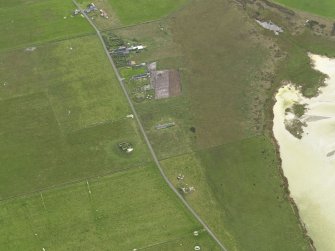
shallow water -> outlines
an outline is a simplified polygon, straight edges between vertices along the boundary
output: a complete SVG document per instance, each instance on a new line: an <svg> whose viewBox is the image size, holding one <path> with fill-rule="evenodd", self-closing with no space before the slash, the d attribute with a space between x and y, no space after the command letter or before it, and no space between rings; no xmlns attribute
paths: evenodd
<svg viewBox="0 0 335 251"><path fill-rule="evenodd" d="M287 85L280 88L276 96L276 103L273 109L274 113L274 122L273 131L279 145L283 171L288 180L291 194L299 209L301 218L305 224L309 234L313 240L317 250L324 251L331 251L335 250L335 59L331 59L315 55L309 55L316 69L328 75L329 77L326 82L326 86L321 88L318 96L311 99L304 98L299 91L291 85ZM301 119L308 125L303 128L304 132L300 140L291 135L286 129L284 123L295 116L291 113L284 111L295 102L306 104L307 111Z"/></svg>

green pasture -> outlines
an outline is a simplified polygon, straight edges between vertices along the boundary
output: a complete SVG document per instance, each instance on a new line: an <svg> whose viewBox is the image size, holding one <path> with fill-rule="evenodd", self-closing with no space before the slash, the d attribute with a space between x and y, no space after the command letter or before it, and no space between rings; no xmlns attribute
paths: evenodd
<svg viewBox="0 0 335 251"><path fill-rule="evenodd" d="M147 149L140 136L134 121L130 119L123 119L116 122L107 122L68 133L63 132L54 114L47 96L43 92L22 97L6 100L1 102L0 112L2 119L0 123L1 132L0 139L2 143L0 147L0 160L1 164L0 171L0 197L4 198L71 181L87 177L101 175L107 173L138 166L150 160ZM135 149L131 154L125 154L118 147L118 143L126 141L131 143Z"/></svg>
<svg viewBox="0 0 335 251"><path fill-rule="evenodd" d="M309 250L309 246L302 233L298 220L295 215L285 193L284 186L284 182L280 176L274 147L268 139L264 137L257 137L215 148L200 153L200 157L203 164L207 170L207 179L221 208L223 208L226 215L225 220L227 229L230 229L236 241L239 248L243 250L253 247L258 250Z"/></svg>
<svg viewBox="0 0 335 251"><path fill-rule="evenodd" d="M131 250L135 248L147 250L155 250L154 245L170 248L160 250L187 250L179 248L180 243L191 249L199 243L205 247L207 244L209 248L203 250L215 250L215 244L205 232L201 232L199 238L193 237L193 231L201 230L201 226L191 216L186 209L162 180L154 165L149 165L97 179L89 179L76 184L35 194L30 196L0 202L0 247L5 250L42 250L42 248L49 250Z"/></svg>
<svg viewBox="0 0 335 251"><path fill-rule="evenodd" d="M172 33L175 42L179 44L184 55L184 70L187 80L183 85L183 92L186 88L191 106L191 112L194 116L197 141L197 147L201 149L215 146L249 137L261 132L263 122L262 103L266 97L266 90L269 84L262 79L262 74L267 71L272 71L268 62L270 56L266 42L261 43L249 38L253 24L242 19L238 11L224 1L204 2L200 1L185 9L176 17L171 26ZM204 18L198 18L206 12L211 13ZM197 28L193 25L197 19Z"/></svg>
<svg viewBox="0 0 335 251"><path fill-rule="evenodd" d="M335 14L334 1L332 0L275 0L273 1L281 4L287 7L304 11L312 13L320 16L324 16L330 18L335 18Z"/></svg>
<svg viewBox="0 0 335 251"><path fill-rule="evenodd" d="M195 139L195 132L190 131L194 124L193 115L190 110L190 105L185 97L175 97L169 99L149 102L137 105L137 109L139 113L140 118L143 122L144 127L159 159L163 159L177 155L190 152L194 149ZM160 124L170 123L175 122L175 126L164 129L156 129L156 126Z"/></svg>
<svg viewBox="0 0 335 251"><path fill-rule="evenodd" d="M93 30L82 16L71 17L72 13L75 8L72 1L64 0L49 0L39 1L35 0L31 1L25 0L20 0L12 1L0 0L0 21L2 33L0 40L0 51L11 48L22 47L28 47L32 44L37 44L52 40L66 39L88 33L93 33Z"/></svg>
<svg viewBox="0 0 335 251"><path fill-rule="evenodd" d="M224 242L230 250L254 250L272 250L276 251L287 250L309 250L309 246L305 240L299 226L298 220L294 214L283 188L283 182L277 168L278 163L274 148L269 140L263 136L249 139L165 160L161 163L176 187L188 185L194 186L195 190L192 194L186 194L186 198L191 204L216 232L220 234ZM177 177L180 173L185 176L183 182L178 182Z"/></svg>
<svg viewBox="0 0 335 251"><path fill-rule="evenodd" d="M62 131L70 131L75 130L108 120L115 121L125 117L130 111L125 98L117 80L99 41L95 36L85 36L87 37L77 38L57 43L51 43L36 47L35 51L27 51L23 49L0 53L0 59L2 66L0 69L0 100L21 96L38 92L44 92L48 98L55 114L57 120L61 126Z"/></svg>
<svg viewBox="0 0 335 251"><path fill-rule="evenodd" d="M220 251L222 250L205 231L201 230L203 231L198 231L200 235L196 236L191 236L194 234L191 234L185 235L185 237L174 240L169 241L154 245L144 248L141 250L148 251L171 251L171 250L175 251L179 251L194 250L195 246L200 246L201 250L210 251Z"/></svg>
<svg viewBox="0 0 335 251"><path fill-rule="evenodd" d="M123 25L127 25L145 22L154 20L159 19L177 10L185 4L188 0L127 0L108 0L112 8L116 13L117 16Z"/></svg>
<svg viewBox="0 0 335 251"><path fill-rule="evenodd" d="M150 160L146 147L143 143L135 122L126 116L130 114L130 110L112 69L96 37L88 36L55 43L37 47L33 52L22 49L4 52L0 54L2 65L0 69L1 74L0 97L1 109L0 136L2 143L0 149L1 197L3 198L86 177L99 175L140 165ZM129 155L125 155L118 149L117 144L124 141L129 142L135 147L135 151Z"/></svg>

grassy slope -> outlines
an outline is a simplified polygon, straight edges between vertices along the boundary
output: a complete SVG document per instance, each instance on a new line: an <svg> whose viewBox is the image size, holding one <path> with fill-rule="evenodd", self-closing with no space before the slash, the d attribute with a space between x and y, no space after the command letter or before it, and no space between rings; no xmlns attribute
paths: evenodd
<svg viewBox="0 0 335 251"><path fill-rule="evenodd" d="M0 123L2 133L0 137L2 142L7 142L0 147L1 155L1 198L30 191L80 178L132 167L149 160L149 156L138 132L135 123L124 118L129 112L129 108L110 66L101 49L96 37L84 37L67 41L40 46L34 52L27 52L23 50L16 50L0 54L3 64L0 70L2 80L7 84L1 86L1 104L0 113L3 118ZM137 150L130 156L125 156L119 152L116 146L119 141L128 141L134 144ZM11 67L16 64L15 70Z"/></svg>
<svg viewBox="0 0 335 251"><path fill-rule="evenodd" d="M254 128L262 121L252 121L250 117L258 118L260 110L253 110L253 103L256 98L262 101L265 88L258 77L266 67L262 68L269 56L266 46L249 38L254 27L240 17L240 13L232 6L223 1L216 1L209 3L200 1L181 12L173 22L173 33L175 40L181 44L186 58L187 89L195 120L197 142L198 148L207 148L247 137L251 134L260 131Z"/></svg>
<svg viewBox="0 0 335 251"><path fill-rule="evenodd" d="M4 50L10 48L29 46L27 45L58 39L62 39L79 35L84 33L93 32L92 28L87 23L83 18L79 16L71 18L71 14L74 9L74 6L71 1L65 0L28 1L12 1L0 0L0 21L3 34L0 38L0 50Z"/></svg>
<svg viewBox="0 0 335 251"><path fill-rule="evenodd" d="M159 174L153 166L149 166L115 174L109 177L101 178L97 180L89 180L90 196L86 182L81 183L43 193L43 202L40 194L0 203L0 246L5 250L40 250L44 247L47 250L129 250L166 242L173 249L181 243L190 249L199 242L206 246L216 247L212 240L203 232L199 238L192 237L193 230L200 230L199 224L193 219L167 186L161 180Z"/></svg>
<svg viewBox="0 0 335 251"><path fill-rule="evenodd" d="M322 16L333 18L335 18L335 14L334 1L332 0L274 0L272 1L277 2L285 6L297 9L316 14Z"/></svg>
<svg viewBox="0 0 335 251"><path fill-rule="evenodd" d="M308 245L304 241L298 225L298 221L293 213L284 191L281 185L282 181L278 171L275 153L272 145L265 137L254 137L254 138L218 147L188 155L184 155L166 160L162 163L169 176L176 186L182 186L182 183L178 183L176 178L180 173L185 175L184 182L195 187L195 192L186 196L187 199L225 241L224 242L230 250L250 250L250 246L254 250L308 250Z"/></svg>
<svg viewBox="0 0 335 251"><path fill-rule="evenodd" d="M276 159L273 146L264 137L260 137L235 143L230 145L212 149L201 153L200 156L207 170L208 180L221 207L224 208L226 216L225 221L228 229L233 229L232 233L240 250L248 250L251 246L257 250L308 250L309 246L305 240L298 225L298 220L295 216L287 200L282 186L283 186L277 167Z"/></svg>
<svg viewBox="0 0 335 251"><path fill-rule="evenodd" d="M148 21L157 19L167 15L172 12L176 10L184 4L187 0L136 0L108 0L110 4L115 11L122 24L125 25L133 24Z"/></svg>

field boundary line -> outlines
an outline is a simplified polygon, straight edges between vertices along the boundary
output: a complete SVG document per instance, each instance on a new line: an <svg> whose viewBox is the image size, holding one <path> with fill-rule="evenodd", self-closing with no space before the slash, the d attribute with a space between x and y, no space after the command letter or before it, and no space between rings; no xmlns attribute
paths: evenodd
<svg viewBox="0 0 335 251"><path fill-rule="evenodd" d="M154 246L159 246L164 244L176 241L180 241L186 238L188 237L186 236L191 236L191 234L190 233L186 233L184 234L179 236L179 238L169 239L171 240L166 240L161 242L148 245L144 247L136 248L136 250L145 250L149 248L156 247ZM202 229L194 230L200 232L198 233L205 232L206 232L206 230L202 228Z"/></svg>
<svg viewBox="0 0 335 251"><path fill-rule="evenodd" d="M102 178L104 178L116 174L130 171L134 169L147 168L152 161L149 161L141 163L141 165L129 167L113 171L103 173L99 175L84 177L61 183L44 187L45 188L38 189L28 192L15 195L0 199L0 203L4 203L8 201L16 199L23 198L36 195L40 193L48 192L54 190L65 188L74 185L84 182L86 183L87 180Z"/></svg>
<svg viewBox="0 0 335 251"><path fill-rule="evenodd" d="M44 46L48 44L54 44L61 43L65 41L83 37L86 37L95 35L95 33L93 30L92 32L88 32L71 36L69 36L61 38L57 38L49 40L42 41L34 43L28 43L25 45L20 45L15 47L11 47L3 49L0 49L0 54L4 53L9 52L15 51L27 48L32 47Z"/></svg>
<svg viewBox="0 0 335 251"><path fill-rule="evenodd" d="M121 25L113 27L112 26L104 29L98 30L101 32L110 31L114 30L125 29L134 27L148 24L167 20L176 15L176 14L184 9L194 1L195 0L188 0L182 5L178 8L172 12L167 14L167 15L160 17L162 18L154 19L150 20L136 23L127 25Z"/></svg>
<svg viewBox="0 0 335 251"><path fill-rule="evenodd" d="M140 130L148 147L150 152L157 167L161 175L167 184L176 195L190 212L207 231L210 235L216 242L220 246L222 250L227 251L227 250L221 242L207 225L191 206L188 203L184 198L177 190L165 174L155 153L146 133L135 108L132 102L124 85L123 81L107 48L104 42L102 35L98 29L92 21L86 14L75 0L71 0L76 6L80 10L81 10L86 19L92 26L95 30L100 40L104 50L108 58L117 78L121 88L124 93L126 97L130 107L137 122Z"/></svg>
<svg viewBox="0 0 335 251"><path fill-rule="evenodd" d="M174 155L169 156L164 158L159 159L160 162L173 158L175 158L187 155L204 151L212 150L213 149L222 147L230 145L236 143L241 142L252 139L253 138L262 137L266 137L268 136L263 133L259 133L249 137L245 137L241 139L234 141L229 142L215 145L207 147L190 150L190 151Z"/></svg>
<svg viewBox="0 0 335 251"><path fill-rule="evenodd" d="M61 124L56 113L51 100L48 92L48 88L45 92L45 94L48 100L49 105L53 113L53 115L56 121L57 121L58 127L63 137L65 136L63 135L65 135Z"/></svg>

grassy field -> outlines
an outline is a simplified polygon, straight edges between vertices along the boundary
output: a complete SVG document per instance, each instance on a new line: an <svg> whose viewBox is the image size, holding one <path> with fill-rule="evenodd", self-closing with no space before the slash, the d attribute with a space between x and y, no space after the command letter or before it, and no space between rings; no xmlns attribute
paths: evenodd
<svg viewBox="0 0 335 251"><path fill-rule="evenodd" d="M149 161L150 157L138 131L135 122L125 117L130 111L119 85L98 41L95 36L87 36L56 43L52 43L37 47L34 51L16 50L1 53L0 57L2 64L1 71L0 113L3 118L0 123L1 133L1 141L7 143L1 145L0 149L1 168L1 198L32 191L76 179L115 171L136 166ZM131 142L136 149L133 154L127 156L120 152L116 144L122 141Z"/></svg>
<svg viewBox="0 0 335 251"><path fill-rule="evenodd" d="M73 8L71 2L14 0L8 3L0 11L10 35L0 41L0 108L0 139L3 143L0 147L0 246L7 250L50 250L133 250L193 250L195 245L200 245L202 250L219 250L214 242L181 204L162 180L154 166L134 120L126 117L130 110L96 36L81 35L92 31L80 16L70 18L70 13ZM150 140L168 176L179 190L187 184L195 187L195 191L184 196L230 250L310 250L285 192L285 186L279 172L279 161L272 141L261 134L269 135L271 115L266 113L272 106L271 98L283 79L306 83L303 89L305 95L313 95L324 76L312 70L307 60L307 52L330 53L334 47L328 40L309 31L293 35L288 32L276 37L257 26L243 10L225 0L208 1L196 1L179 12L173 18L111 31L127 41L136 41L148 47L144 52L131 55L131 59L137 63L157 61L160 69L179 69L182 77L182 96L164 100L147 100L134 104ZM187 0L155 1L127 1L109 0L111 15L112 26L135 24L160 18L180 8ZM120 71L130 91L129 78L143 71L123 67ZM132 143L136 150L130 155L121 152L116 143L124 141ZM42 44L30 50L8 48L25 47L29 44L59 39L64 41ZM155 125L172 121L177 124L171 128L157 131ZM19 25L8 18L20 12L25 9ZM7 198L49 187L53 188L12 199ZM179 174L185 174L184 182L176 180ZM282 55L277 59L272 55L279 49ZM195 230L201 231L198 237L192 236ZM15 40L21 32L24 38ZM104 3L97 0L96 5ZM258 15L263 15L261 8Z"/></svg>
<svg viewBox="0 0 335 251"><path fill-rule="evenodd" d="M202 161L206 165L209 184L213 190L221 208L225 209L226 217L225 217L227 229L233 228L233 235L237 242L237 245L240 250L247 250L251 246L258 250L308 250L309 246L305 240L298 224L298 220L294 214L292 209L286 197L283 187L284 185L277 169L278 165L276 161L275 150L269 141L263 137L259 137L206 151L200 154ZM233 189L236 193L230 193Z"/></svg>
<svg viewBox="0 0 335 251"><path fill-rule="evenodd" d="M229 250L250 250L250 246L254 250L310 250L298 226L298 221L293 213L284 191L281 178L277 167L278 163L275 154L275 150L269 140L264 137L255 137L253 138L190 154L164 160L162 163L171 180L175 183L176 187L181 187L187 185L195 187L195 192L185 195L187 199L223 239ZM180 173L185 176L183 181L179 183L176 178Z"/></svg>
<svg viewBox="0 0 335 251"><path fill-rule="evenodd" d="M0 99L4 100L10 98L21 96L38 92L45 92L49 99L55 113L57 121L61 126L61 130L67 132L93 125L107 120L116 121L126 116L130 111L125 99L107 59L106 59L98 40L95 36L88 36L69 40L58 43L52 43L37 47L34 51L16 50L0 54L0 60L2 63L0 70L0 79L1 83L0 88ZM16 65L16 70L13 71L12 65ZM20 74L16 74L19 70Z"/></svg>
<svg viewBox="0 0 335 251"><path fill-rule="evenodd" d="M36 44L50 40L65 39L87 33L93 33L93 29L89 25L81 16L71 17L72 12L75 8L71 1L65 0L51 0L41 1L35 0L31 1L23 0L18 0L12 1L0 0L0 20L1 28L5 35L0 36L0 51L10 48L29 46L31 44Z"/></svg>
<svg viewBox="0 0 335 251"><path fill-rule="evenodd" d="M202 232L199 237L193 237L193 231L201 229L200 225L193 219L167 186L162 182L158 172L153 165L145 166L102 178L85 181L69 186L18 199L10 200L0 203L0 244L3 250L42 250L42 248L49 250L129 250L140 248L146 250L156 250L153 245L160 247L171 248L168 250L179 250L180 244L185 248L180 250L191 250L196 245L202 245L207 250L215 250L215 244L208 236L206 232Z"/></svg>
<svg viewBox="0 0 335 251"><path fill-rule="evenodd" d="M197 141L197 147L201 149L215 146L241 139L261 132L262 126L262 103L266 97L264 94L269 86L268 82L261 79L263 74L271 70L270 54L267 49L270 43L266 41L260 43L252 35L253 25L239 18L240 13L232 6L223 1L210 4L200 1L181 12L172 23L172 32L175 41L179 43L185 56L185 73L188 79L182 87L187 89L188 95L191 105L191 111L195 118L195 125ZM194 17L198 17L197 28L194 27ZM216 3L217 7L213 8Z"/></svg>
<svg viewBox="0 0 335 251"><path fill-rule="evenodd" d="M3 250L132 250L136 248L143 250L193 250L197 244L204 250L219 250L215 242L187 210L164 182L155 166L134 120L126 117L131 112L110 65L96 36L83 35L92 31L80 16L69 17L74 5L70 2L16 0L8 3L0 9L1 21L9 35L0 40L0 114L2 119L0 123L0 163L0 245ZM135 150L130 154L122 153L117 144L121 142L130 142ZM165 15L171 5L167 6L161 5L159 15ZM194 236L193 231L199 231L199 236ZM170 4L176 7L180 0ZM145 14L146 19L153 14ZM9 20L17 14L17 19Z"/></svg>
<svg viewBox="0 0 335 251"><path fill-rule="evenodd" d="M305 95L314 95L325 76L312 69L307 55L308 51L325 54L331 53L333 46L330 38L323 35L317 35L304 26L305 20L290 19L272 10L259 8L255 5L256 10L243 12L227 1L196 1L174 16L170 22L162 21L128 28L112 30L119 37L147 45L147 50L129 57L137 63L156 61L164 68L179 68L182 74L182 96L165 100L147 101L135 105L140 117L156 152L170 179L179 189L186 184L195 187L195 192L184 196L230 250L311 250L308 241L299 225L299 221L288 198L284 183L279 171L280 163L275 153L276 147L268 137L262 135L270 135L271 123L272 96L283 80L290 80L303 85L302 89ZM257 11L260 19L280 21L286 32L277 37L271 32L262 30L250 17ZM153 126L166 121L175 121L177 126L163 131L156 130ZM127 79L137 71L123 68L120 73ZM185 182L179 182L176 177L180 174L185 174ZM292 22L300 22L296 26L292 26Z"/></svg>
<svg viewBox="0 0 335 251"><path fill-rule="evenodd" d="M275 0L273 1L281 4L287 7L304 11L319 15L331 18L335 18L334 0Z"/></svg>
<svg viewBox="0 0 335 251"><path fill-rule="evenodd" d="M155 20L163 17L176 10L177 10L187 2L187 0L136 0L138 1L130 0L108 0L111 6L115 11L118 17L123 25L127 25L139 23L147 21Z"/></svg>
<svg viewBox="0 0 335 251"><path fill-rule="evenodd" d="M0 170L1 198L7 197L62 183L80 178L99 175L106 173L137 166L150 160L148 152L137 130L135 122L130 119L125 119L114 122L108 122L68 133L63 133L56 119L46 95L42 93L38 93L1 102L0 114L3 118L0 123L1 132L0 160L2 164ZM118 149L117 144L124 141L132 143L136 150L129 156Z"/></svg>
<svg viewBox="0 0 335 251"><path fill-rule="evenodd" d="M108 15L108 19L101 17L98 12L94 12L89 14L90 17L93 17L95 24L101 29L105 30L105 29L122 27L123 26L131 26L136 24L149 22L161 19L177 11L187 4L188 0L136 0L138 1L130 0L97 0L93 2L99 9L103 9ZM84 9L92 1L84 0L78 0L78 1Z"/></svg>

